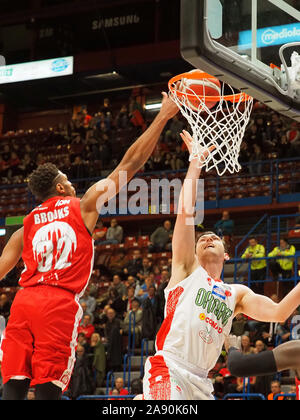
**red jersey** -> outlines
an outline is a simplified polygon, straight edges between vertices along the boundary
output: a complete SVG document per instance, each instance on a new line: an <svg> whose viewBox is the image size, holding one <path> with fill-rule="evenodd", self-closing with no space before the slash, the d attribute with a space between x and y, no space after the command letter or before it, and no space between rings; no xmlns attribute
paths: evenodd
<svg viewBox="0 0 300 420"><path fill-rule="evenodd" d="M24 262L25 268L21 275L19 283L21 287L29 287L43 284L60 287L78 295L83 293L88 283L93 267L94 248L92 238L83 221L80 208L80 199L72 197L52 197L36 208L28 215L24 218L24 243L22 257Z"/></svg>

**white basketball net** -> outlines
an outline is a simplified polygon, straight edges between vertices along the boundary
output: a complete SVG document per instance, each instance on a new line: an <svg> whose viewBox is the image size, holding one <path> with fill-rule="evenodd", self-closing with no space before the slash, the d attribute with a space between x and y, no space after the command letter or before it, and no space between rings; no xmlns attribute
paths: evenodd
<svg viewBox="0 0 300 420"><path fill-rule="evenodd" d="M200 166L208 171L215 168L220 177L227 171L231 173L238 172L241 168L238 161L241 145L251 114L253 103L253 98L248 97L244 100L242 95L237 102L230 102L224 99L224 84L221 93L221 101L216 104L214 108L209 109L205 103L203 98L199 97L191 88L187 87L185 93L181 92L174 85L170 92L170 96L180 108L182 114L188 121L192 130L193 144L190 160L198 158ZM188 95L193 94L199 101L198 109L191 107ZM203 149L208 149L212 146L216 146L203 163L201 158ZM226 89L231 88L231 94L238 98L238 95L230 86L226 85Z"/></svg>

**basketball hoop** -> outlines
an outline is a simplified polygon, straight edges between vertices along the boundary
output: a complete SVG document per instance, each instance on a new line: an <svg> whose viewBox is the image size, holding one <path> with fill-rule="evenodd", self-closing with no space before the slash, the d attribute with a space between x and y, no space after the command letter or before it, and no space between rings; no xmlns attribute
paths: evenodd
<svg viewBox="0 0 300 420"><path fill-rule="evenodd" d="M220 177L227 171L231 173L238 172L241 167L238 161L240 149L244 134L250 118L253 104L253 98L242 92L236 93L230 85L226 84L221 85L214 77L199 70L194 71L178 75L172 78L169 82L169 86L170 96L180 108L182 115L186 118L190 125L193 133L193 145L190 160L198 158L199 164L208 171L215 168ZM212 146L216 147L209 155L204 164L201 160L202 150L210 148Z"/></svg>

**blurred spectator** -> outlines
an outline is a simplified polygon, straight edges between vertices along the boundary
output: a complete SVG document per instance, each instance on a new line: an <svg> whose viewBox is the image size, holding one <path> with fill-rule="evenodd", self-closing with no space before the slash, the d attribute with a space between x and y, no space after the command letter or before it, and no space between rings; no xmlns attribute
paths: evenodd
<svg viewBox="0 0 300 420"><path fill-rule="evenodd" d="M128 111L126 105L123 105L120 110L116 118L116 127L120 129L123 129L128 127L129 123L129 116Z"/></svg>
<svg viewBox="0 0 300 420"><path fill-rule="evenodd" d="M91 322L91 316L89 315L84 315L83 318L82 323L79 327L78 329L78 333L83 332L85 335L87 341L90 342L90 339L95 330L94 326Z"/></svg>
<svg viewBox="0 0 300 420"><path fill-rule="evenodd" d="M251 288L257 293L263 294L264 286L262 282L257 283L258 280L262 281L266 279L266 260L256 260L253 258L261 258L265 257L265 247L259 243L255 237L249 237L249 245L241 257L245 259L253 259L251 262Z"/></svg>
<svg viewBox="0 0 300 420"><path fill-rule="evenodd" d="M74 400L82 395L90 395L94 393L95 389L95 384L91 372L89 368L89 362L88 357L85 353L84 347L78 345L76 351L76 359L68 390L66 394L70 398Z"/></svg>
<svg viewBox="0 0 300 420"><path fill-rule="evenodd" d="M295 221L295 225L296 227L300 227L300 208L300 204L298 205L298 209L297 214L298 212L299 216L296 217Z"/></svg>
<svg viewBox="0 0 300 420"><path fill-rule="evenodd" d="M261 352L267 350L267 348L263 341L261 340L256 340L255 342L254 353L256 353L256 354Z"/></svg>
<svg viewBox="0 0 300 420"><path fill-rule="evenodd" d="M80 303L81 305L84 301L86 304L86 309L88 313L93 314L96 308L97 303L95 298L94 297L90 295L90 289L88 288L87 287L83 295L80 299Z"/></svg>
<svg viewBox="0 0 300 420"><path fill-rule="evenodd" d="M114 388L114 389L110 391L110 395L113 396L117 396L121 394L119 392L118 389ZM116 398L108 398L108 400L116 400Z"/></svg>
<svg viewBox="0 0 300 420"><path fill-rule="evenodd" d="M122 363L122 348L121 327L120 320L116 316L116 311L110 307L107 311L107 321L105 325L105 337L107 344L107 370L117 371L121 369Z"/></svg>
<svg viewBox="0 0 300 420"><path fill-rule="evenodd" d="M116 315L119 319L123 319L123 317L126 307L125 301L123 299L116 288L112 288L111 290L110 288L109 294L108 305L109 303L110 307L116 311Z"/></svg>
<svg viewBox="0 0 300 420"><path fill-rule="evenodd" d="M117 274L116 273L113 277L112 285L109 287L108 291L109 293L112 289L116 289L120 297L121 298L122 298L127 295L126 294L127 290L125 285L122 281L120 276Z"/></svg>
<svg viewBox="0 0 300 420"><path fill-rule="evenodd" d="M143 314L142 321L142 338L146 338L149 340L154 340L156 335L157 330L157 326L160 320L158 316L158 299L156 295L156 290L154 285L150 285L147 290L147 293L143 296L142 305Z"/></svg>
<svg viewBox="0 0 300 420"><path fill-rule="evenodd" d="M106 359L105 348L102 342L101 343L101 338L99 334L95 333L93 333L91 337L90 346L90 353L93 357L92 362L92 367L96 374L96 384L97 388L102 386L106 371Z"/></svg>
<svg viewBox="0 0 300 420"><path fill-rule="evenodd" d="M166 131L164 140L168 145L168 143L175 144L181 141L180 134L184 128L186 126L185 125L182 120L180 120L178 115L175 115L170 122L169 127Z"/></svg>
<svg viewBox="0 0 300 420"><path fill-rule="evenodd" d="M82 319L81 322L82 325L83 321L83 317L86 315L90 316L91 321L93 324L94 318L93 313L88 310L88 308L87 304L84 300L80 303L83 311Z"/></svg>
<svg viewBox="0 0 300 420"><path fill-rule="evenodd" d="M251 354L255 353L255 349L251 346L251 344L249 336L245 335L243 335L241 339L241 350L243 354Z"/></svg>
<svg viewBox="0 0 300 420"><path fill-rule="evenodd" d="M0 295L0 316L3 316L6 320L7 321L9 317L10 313L11 303L7 295L7 294L4 293Z"/></svg>
<svg viewBox="0 0 300 420"><path fill-rule="evenodd" d="M99 220L97 223L92 235L96 245L102 244L106 239L106 234L108 229L105 227L104 226L102 220Z"/></svg>
<svg viewBox="0 0 300 420"><path fill-rule="evenodd" d="M119 276L123 278L124 274L124 269L128 263L128 258L126 254L125 255L125 251L120 249L121 250L118 250L116 254L111 256L108 267L112 275L118 274Z"/></svg>
<svg viewBox="0 0 300 420"><path fill-rule="evenodd" d="M106 240L101 243L103 244L118 244L122 242L123 238L123 229L118 223L116 219L112 219L110 223L110 226L107 230L106 236Z"/></svg>
<svg viewBox="0 0 300 420"><path fill-rule="evenodd" d="M142 258L141 251L138 249L133 251L131 259L128 261L127 265L124 269L124 274L131 276L135 276L136 277L138 272L142 269Z"/></svg>
<svg viewBox="0 0 300 420"><path fill-rule="evenodd" d="M269 262L269 265L271 272L272 270L273 278L276 282L280 276L285 279L292 277L292 272L294 264L294 258L289 258L285 259L283 258L279 258L275 261L273 260ZM292 245L290 245L288 239L282 238L280 241L280 246L273 249L268 255L269 257L290 256L295 255L296 251L295 247Z"/></svg>
<svg viewBox="0 0 300 420"><path fill-rule="evenodd" d="M172 245L172 237L171 222L168 220L166 220L163 225L162 227L158 227L152 234L150 238L149 252L151 253L156 252L171 251Z"/></svg>
<svg viewBox="0 0 300 420"><path fill-rule="evenodd" d="M271 382L271 392L268 396L268 400L275 400L275 397L281 394L282 394L280 381L275 380ZM282 396L280 396L276 399L280 400L284 400L286 398Z"/></svg>
<svg viewBox="0 0 300 420"><path fill-rule="evenodd" d="M128 311L132 310L132 303L135 298L135 287L130 286L128 287L127 288L127 297L124 301L125 305L125 312L130 312Z"/></svg>
<svg viewBox="0 0 300 420"><path fill-rule="evenodd" d="M250 156L249 163L251 162L253 164L249 165L249 171L251 175L260 175L262 171L262 163L256 163L262 161L266 158L265 157L260 146L257 144L253 144L253 151Z"/></svg>
<svg viewBox="0 0 300 420"><path fill-rule="evenodd" d="M78 333L77 343L85 348L85 352L87 355L90 351L90 345L86 339L85 334L84 332L79 332L81 333Z"/></svg>
<svg viewBox="0 0 300 420"><path fill-rule="evenodd" d="M234 222L231 218L230 220L230 215L228 211L223 211L221 220L218 221L214 226L216 230L217 235L221 237L225 235L231 235L233 234L234 226Z"/></svg>
<svg viewBox="0 0 300 420"><path fill-rule="evenodd" d="M247 319L245 317L242 313L238 313L235 317L232 323L232 325L231 334L237 336L243 336L245 333L248 327L247 323Z"/></svg>
<svg viewBox="0 0 300 420"><path fill-rule="evenodd" d="M287 321L278 323L276 331L277 339L279 339L279 344L284 342L289 341L291 333L290 332L290 328Z"/></svg>
<svg viewBox="0 0 300 420"><path fill-rule="evenodd" d="M29 391L28 389L26 400L35 400L35 389L33 388L29 388Z"/></svg>
<svg viewBox="0 0 300 420"><path fill-rule="evenodd" d="M117 377L115 381L115 388L118 392L118 395L128 395L128 391L124 388L124 381L122 377ZM109 395L113 395L112 391L111 390Z"/></svg>
<svg viewBox="0 0 300 420"><path fill-rule="evenodd" d="M151 261L147 258L146 257L142 259L142 264L141 268L137 274L136 275L139 280L140 284L144 282L151 272L152 268Z"/></svg>
<svg viewBox="0 0 300 420"><path fill-rule="evenodd" d="M135 298L132 302L132 309L128 312L127 312L123 321L121 324L124 334L127 335L129 334L130 324L131 326L131 333L135 332L135 342L137 346L140 344L141 340L142 322L142 318L143 312L140 306L140 302L139 300ZM135 328L133 329L134 320L135 318Z"/></svg>

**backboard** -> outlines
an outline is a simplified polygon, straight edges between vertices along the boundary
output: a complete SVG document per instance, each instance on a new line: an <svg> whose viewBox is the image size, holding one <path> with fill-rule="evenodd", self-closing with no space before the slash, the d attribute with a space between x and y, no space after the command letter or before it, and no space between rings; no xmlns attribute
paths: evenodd
<svg viewBox="0 0 300 420"><path fill-rule="evenodd" d="M300 122L300 0L181 0L181 51L183 58L195 67L212 75L236 88L245 92L277 111Z"/></svg>

